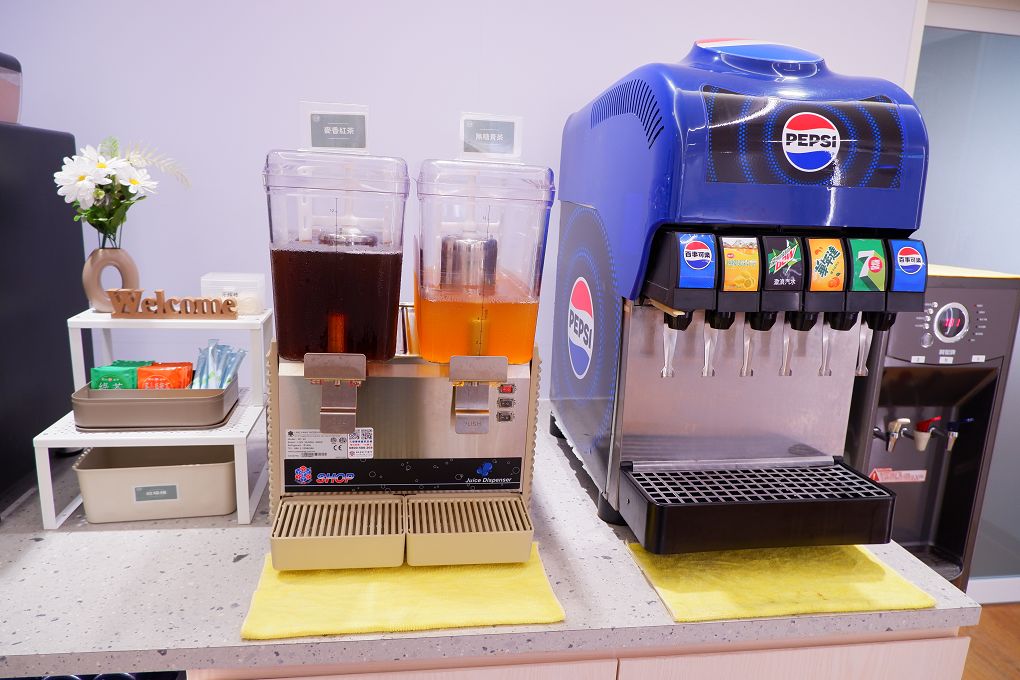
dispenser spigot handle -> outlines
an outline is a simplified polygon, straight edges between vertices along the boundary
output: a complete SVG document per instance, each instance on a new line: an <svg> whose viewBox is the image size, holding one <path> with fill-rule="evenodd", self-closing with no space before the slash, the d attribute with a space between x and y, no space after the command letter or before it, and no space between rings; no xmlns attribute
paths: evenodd
<svg viewBox="0 0 1020 680"><path fill-rule="evenodd" d="M942 420L942 416L938 416L930 418L918 422L915 429L919 432L929 432L932 428L935 423Z"/></svg>
<svg viewBox="0 0 1020 680"><path fill-rule="evenodd" d="M899 418L889 422L886 429L886 436L885 440L887 444L886 448L888 453L892 453L898 440L901 435L910 431L904 429L910 422L910 418Z"/></svg>
<svg viewBox="0 0 1020 680"><path fill-rule="evenodd" d="M749 323L745 322L742 326L743 340L743 357L739 377L752 377L754 373L751 363L751 359L753 352L753 334L757 332L752 329Z"/></svg>

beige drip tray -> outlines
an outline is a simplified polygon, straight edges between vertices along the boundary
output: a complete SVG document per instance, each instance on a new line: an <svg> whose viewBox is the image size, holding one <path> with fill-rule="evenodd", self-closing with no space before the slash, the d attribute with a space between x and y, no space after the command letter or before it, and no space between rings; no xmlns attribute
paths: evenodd
<svg viewBox="0 0 1020 680"><path fill-rule="evenodd" d="M520 496L481 497L445 496L414 496L407 499L407 564L412 565L439 565L526 562L530 557L533 529L527 509Z"/></svg>
<svg viewBox="0 0 1020 680"><path fill-rule="evenodd" d="M405 542L403 501L400 496L345 497L326 497L282 498L272 529L271 548L273 564L277 570L339 569L400 566L403 562Z"/></svg>

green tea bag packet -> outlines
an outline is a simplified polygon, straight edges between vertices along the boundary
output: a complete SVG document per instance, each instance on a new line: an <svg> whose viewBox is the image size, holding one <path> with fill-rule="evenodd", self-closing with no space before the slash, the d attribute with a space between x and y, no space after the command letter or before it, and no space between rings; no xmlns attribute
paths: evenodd
<svg viewBox="0 0 1020 680"><path fill-rule="evenodd" d="M137 389L137 367L125 366L104 366L91 368L91 379L90 388L95 389Z"/></svg>
<svg viewBox="0 0 1020 680"><path fill-rule="evenodd" d="M143 367L152 365L155 361L147 360L116 360L110 365L116 367Z"/></svg>

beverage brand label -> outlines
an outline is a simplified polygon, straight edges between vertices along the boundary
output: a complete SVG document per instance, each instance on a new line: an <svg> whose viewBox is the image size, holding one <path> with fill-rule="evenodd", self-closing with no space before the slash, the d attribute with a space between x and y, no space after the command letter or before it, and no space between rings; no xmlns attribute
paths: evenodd
<svg viewBox="0 0 1020 680"><path fill-rule="evenodd" d="M924 292L926 284L927 270L927 259L924 245L921 241L908 239L894 239L889 241L891 279L889 290L896 292Z"/></svg>
<svg viewBox="0 0 1020 680"><path fill-rule="evenodd" d="M715 287L716 281L717 263L715 237L711 234L699 234L677 233L676 237L678 241L680 258L677 288L687 288L710 289Z"/></svg>
<svg viewBox="0 0 1020 680"><path fill-rule="evenodd" d="M730 292L752 292L759 290L760 268L760 254L757 239L742 237L720 237L720 244L723 266L723 279L722 290Z"/></svg>
<svg viewBox="0 0 1020 680"><path fill-rule="evenodd" d="M787 119L782 132L782 146L785 157L794 168L804 172L815 172L825 169L835 160L841 141L838 129L829 119L819 114L808 112L799 112Z"/></svg>
<svg viewBox="0 0 1020 680"><path fill-rule="evenodd" d="M577 379L582 379L587 375L592 359L594 335L594 309L591 291L586 280L582 277L578 277L573 284L569 298L567 318L567 332L568 352L572 371Z"/></svg>
<svg viewBox="0 0 1020 680"><path fill-rule="evenodd" d="M285 458L294 459L370 459L374 457L374 428L356 428L355 432L348 434L325 434L313 429L289 429L284 432L285 444ZM296 479L297 483L309 483Z"/></svg>
<svg viewBox="0 0 1020 680"><path fill-rule="evenodd" d="M765 259L765 273L762 290L781 291L798 291L804 289L804 256L799 237L763 237L763 251Z"/></svg>
<svg viewBox="0 0 1020 680"><path fill-rule="evenodd" d="M846 277L846 265L841 239L809 238L805 240L810 259L810 281L809 290L813 292L836 292L844 290Z"/></svg>
<svg viewBox="0 0 1020 680"><path fill-rule="evenodd" d="M883 242L879 239L849 239L849 248L853 262L853 276L851 281L850 290L855 291L862 291L881 292L887 289L888 263Z"/></svg>

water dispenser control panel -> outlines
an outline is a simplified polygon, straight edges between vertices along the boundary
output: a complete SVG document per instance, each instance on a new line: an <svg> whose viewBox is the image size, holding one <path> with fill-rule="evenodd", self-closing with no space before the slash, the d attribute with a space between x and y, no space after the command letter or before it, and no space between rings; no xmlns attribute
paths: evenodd
<svg viewBox="0 0 1020 680"><path fill-rule="evenodd" d="M1014 329L1009 326L1011 306L1009 291L991 289L942 288L931 286L939 279L932 277L929 283L922 311L912 315L902 314L890 332L888 355L899 360L915 364L967 365L980 364L1006 355Z"/></svg>

